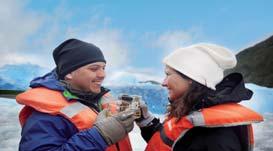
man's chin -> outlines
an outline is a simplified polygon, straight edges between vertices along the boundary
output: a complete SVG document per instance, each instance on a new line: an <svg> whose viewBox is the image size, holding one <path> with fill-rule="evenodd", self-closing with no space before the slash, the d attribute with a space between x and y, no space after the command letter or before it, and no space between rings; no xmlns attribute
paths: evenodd
<svg viewBox="0 0 273 151"><path fill-rule="evenodd" d="M91 89L91 92L97 94L99 94L101 92L101 88L97 89Z"/></svg>

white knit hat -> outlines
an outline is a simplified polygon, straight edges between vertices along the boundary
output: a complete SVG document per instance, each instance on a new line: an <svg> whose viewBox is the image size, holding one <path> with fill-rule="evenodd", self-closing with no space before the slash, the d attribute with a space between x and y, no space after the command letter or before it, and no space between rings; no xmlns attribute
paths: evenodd
<svg viewBox="0 0 273 151"><path fill-rule="evenodd" d="M163 63L180 72L184 74L194 80L214 90L216 85L223 79L224 75L224 70L232 68L236 66L237 61L235 55L228 49L218 45L206 43L199 43L201 44L192 45L188 47L178 49L173 52L163 59Z"/></svg>

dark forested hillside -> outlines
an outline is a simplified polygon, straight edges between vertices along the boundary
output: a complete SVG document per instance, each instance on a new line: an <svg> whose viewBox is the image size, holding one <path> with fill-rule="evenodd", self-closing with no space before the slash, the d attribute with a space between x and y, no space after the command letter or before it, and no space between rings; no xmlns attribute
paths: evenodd
<svg viewBox="0 0 273 151"><path fill-rule="evenodd" d="M230 70L226 73L234 72L238 72L242 73L244 77L246 82L253 83L260 85L260 86L273 87L273 36L272 36L267 39L257 44L242 51L236 55L238 62L237 66L232 70Z"/></svg>

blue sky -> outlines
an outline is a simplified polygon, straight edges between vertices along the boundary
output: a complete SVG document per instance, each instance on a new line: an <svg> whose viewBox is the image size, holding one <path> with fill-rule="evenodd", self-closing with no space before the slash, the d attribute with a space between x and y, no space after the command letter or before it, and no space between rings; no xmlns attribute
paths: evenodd
<svg viewBox="0 0 273 151"><path fill-rule="evenodd" d="M237 52L262 40L273 34L273 1L269 0L249 0L240 1L232 0L228 1L220 0L214 0L200 1L194 0L190 1L182 0L173 1L153 0L148 1L140 0L136 1L120 0L105 1L99 0L73 0L62 0L58 1L54 0L45 0L41 1L29 0L5 0L1 2L0 11L0 18L2 30L0 28L0 50L3 55L0 65L28 63L36 64L50 69L54 67L54 63L51 55L53 49L60 43L66 39L74 37L93 43L100 47L105 53L108 63L108 69L117 76L128 73L132 73L140 77L153 76L152 79L163 74L163 66L161 61L164 56L176 48L199 42L211 42L223 45Z"/></svg>

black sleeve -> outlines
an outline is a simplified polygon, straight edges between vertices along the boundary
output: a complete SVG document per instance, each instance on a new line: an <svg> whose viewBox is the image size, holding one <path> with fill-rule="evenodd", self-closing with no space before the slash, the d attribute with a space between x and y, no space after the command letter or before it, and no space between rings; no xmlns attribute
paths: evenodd
<svg viewBox="0 0 273 151"><path fill-rule="evenodd" d="M144 140L147 142L149 141L155 132L159 130L159 129L162 125L160 122L160 120L156 118L154 118L151 123L152 124L146 127L140 128L141 132L141 134Z"/></svg>
<svg viewBox="0 0 273 151"><path fill-rule="evenodd" d="M236 134L231 127L219 128L210 128L196 127L187 132L184 137L177 142L173 150L176 151L180 150L191 151L240 151L242 150L240 142Z"/></svg>

